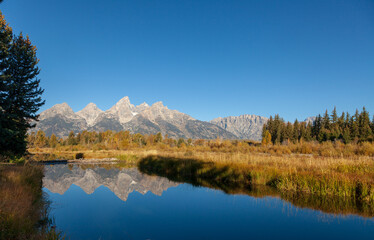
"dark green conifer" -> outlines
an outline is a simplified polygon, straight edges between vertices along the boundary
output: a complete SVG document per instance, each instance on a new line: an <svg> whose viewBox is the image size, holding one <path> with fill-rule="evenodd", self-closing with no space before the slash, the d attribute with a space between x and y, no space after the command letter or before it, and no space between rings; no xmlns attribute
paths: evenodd
<svg viewBox="0 0 374 240"><path fill-rule="evenodd" d="M287 122L286 127L284 133L284 140L288 140L290 141L292 140L293 128L293 124L289 122Z"/></svg>
<svg viewBox="0 0 374 240"><path fill-rule="evenodd" d="M39 69L37 65L39 61L36 56L36 48L31 43L28 37L24 38L22 34L18 36L14 36L13 40L6 63L8 67L4 72L5 78L4 85L7 87L2 101L2 110L7 118L6 123L3 127L12 131L12 136L6 139L11 145L8 150L15 155L23 155L26 151L26 136L28 129L34 126L31 122L33 120L37 120L37 112L44 102L40 97L44 90L39 87L40 81L37 77L39 73Z"/></svg>
<svg viewBox="0 0 374 240"><path fill-rule="evenodd" d="M6 100L8 96L8 86L7 84L9 76L6 73L9 67L8 61L9 63L10 50L12 43L12 37L13 35L12 30L6 22L1 12L0 13L0 152L4 155L8 155L9 150L13 143L7 140L11 138L15 135L15 130L8 127L6 127L10 125L9 120L10 119L7 112L4 109L6 105Z"/></svg>
<svg viewBox="0 0 374 240"><path fill-rule="evenodd" d="M297 119L296 119L293 125L293 129L292 140L293 142L297 142L299 141L300 133L300 125Z"/></svg>
<svg viewBox="0 0 374 240"><path fill-rule="evenodd" d="M350 143L351 141L350 131L348 127L347 126L344 130L342 137L343 142L346 144Z"/></svg>
<svg viewBox="0 0 374 240"><path fill-rule="evenodd" d="M326 129L326 130L330 130L330 118L327 110L326 109L324 116L322 120L322 127Z"/></svg>
<svg viewBox="0 0 374 240"><path fill-rule="evenodd" d="M316 119L313 124L312 135L317 141L318 139L319 134L320 136L320 131L322 127L322 118L320 114L316 117Z"/></svg>
<svg viewBox="0 0 374 240"><path fill-rule="evenodd" d="M365 107L363 107L363 109L359 116L359 121L358 125L359 131L360 140L365 141L367 141L370 136L372 135L372 131L370 126L370 122L369 113L367 112Z"/></svg>
<svg viewBox="0 0 374 240"><path fill-rule="evenodd" d="M304 139L307 141L311 141L312 139L312 127L313 129L312 123L309 122L306 127Z"/></svg>
<svg viewBox="0 0 374 240"><path fill-rule="evenodd" d="M334 108L331 115L332 124L333 124L337 123L338 119L338 117L336 107L334 107Z"/></svg>
<svg viewBox="0 0 374 240"><path fill-rule="evenodd" d="M355 116L353 116L351 117L349 125L350 125L350 130L351 140L356 140L354 139L358 138L359 134L359 130L358 123L356 119L358 119L357 109L356 112Z"/></svg>

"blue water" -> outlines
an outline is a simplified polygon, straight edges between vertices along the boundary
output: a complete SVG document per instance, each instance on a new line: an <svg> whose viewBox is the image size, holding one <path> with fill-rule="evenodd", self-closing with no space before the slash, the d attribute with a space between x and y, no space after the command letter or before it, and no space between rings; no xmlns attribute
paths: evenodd
<svg viewBox="0 0 374 240"><path fill-rule="evenodd" d="M45 186L44 190L52 202L51 216L54 216L56 227L71 239L191 239L374 239L374 218L367 218L355 215L340 215L324 213L318 210L296 207L286 201L273 197L267 197L257 198L246 195L228 195L219 190L197 187L187 184L176 184L162 178L145 176L139 173L133 174L137 169L132 169L130 173L125 171L100 169L95 172L88 170L79 169L75 166L72 170L80 173L73 174L75 180L68 183L66 192L54 193ZM68 179L73 177L67 170L62 168L57 171L52 165L47 170L46 179L50 170L51 178L56 176L60 170L64 173L52 183L44 184L55 191L55 183L60 184L64 178ZM96 178L105 183L88 194L82 189L90 185L90 181L97 181ZM143 189L140 193L134 190L130 192L125 200L114 193L119 191L124 189L135 188ZM163 193L154 194L157 183L162 181Z"/></svg>

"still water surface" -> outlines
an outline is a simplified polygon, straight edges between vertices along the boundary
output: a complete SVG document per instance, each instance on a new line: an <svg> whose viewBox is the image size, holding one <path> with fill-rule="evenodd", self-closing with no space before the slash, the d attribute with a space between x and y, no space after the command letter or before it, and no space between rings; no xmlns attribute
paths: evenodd
<svg viewBox="0 0 374 240"><path fill-rule="evenodd" d="M372 215L365 213L360 214L359 210L342 210L343 214L318 211L327 207L316 203L309 207L305 207L305 203L312 201L303 199L301 204L296 201L285 200L270 191L264 194L257 192L253 194L253 190L244 191L240 194L231 195L215 189L194 186L184 183L175 183L163 177L151 176L141 173L135 168L115 168L108 166L51 165L45 166L44 191L52 202L52 209L51 214L54 218L56 227L71 239L177 239L374 239L374 219ZM313 202L321 202L326 200L318 200Z"/></svg>

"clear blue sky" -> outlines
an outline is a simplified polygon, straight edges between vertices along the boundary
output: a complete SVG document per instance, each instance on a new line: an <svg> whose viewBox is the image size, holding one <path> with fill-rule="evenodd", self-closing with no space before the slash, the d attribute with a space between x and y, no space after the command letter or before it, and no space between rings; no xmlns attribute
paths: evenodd
<svg viewBox="0 0 374 240"><path fill-rule="evenodd" d="M230 1L209 0L171 1L77 0L54 1L48 0L4 0L0 7L6 19L16 33L22 32L29 35L33 43L37 46L40 62L42 85L45 89L46 104L42 111L60 102L67 102L76 112L90 102L96 103L101 109L106 110L124 96L129 96L132 103L139 104L145 101L150 104L160 100L171 109L176 109L202 120L209 120L219 116L254 114L266 116L278 113L287 120L302 119L329 110L336 106L339 112L348 110L353 113L355 109L364 106L373 114L374 110L374 0L360 0L262 1L258 0Z"/></svg>

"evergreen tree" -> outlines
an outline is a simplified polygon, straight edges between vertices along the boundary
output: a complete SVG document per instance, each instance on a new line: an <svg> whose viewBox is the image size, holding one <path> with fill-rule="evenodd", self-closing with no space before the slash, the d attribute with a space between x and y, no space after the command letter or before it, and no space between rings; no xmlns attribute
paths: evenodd
<svg viewBox="0 0 374 240"><path fill-rule="evenodd" d="M268 131L268 126L266 122L264 125L263 123L262 133L261 137L262 135L262 140L265 136L265 132ZM268 122L270 121L269 119Z"/></svg>
<svg viewBox="0 0 374 240"><path fill-rule="evenodd" d="M312 123L309 122L307 126L306 127L304 139L307 141L311 141L312 139L312 127L313 129Z"/></svg>
<svg viewBox="0 0 374 240"><path fill-rule="evenodd" d="M304 141L305 140L306 132L306 127L305 122L301 122L300 125L299 139L300 141Z"/></svg>
<svg viewBox="0 0 374 240"><path fill-rule="evenodd" d="M326 109L324 116L322 120L322 127L327 130L330 130L330 118L327 110Z"/></svg>
<svg viewBox="0 0 374 240"><path fill-rule="evenodd" d="M347 126L344 130L342 137L342 139L346 145L347 144L351 142L351 140L350 131L348 127Z"/></svg>
<svg viewBox="0 0 374 240"><path fill-rule="evenodd" d="M284 140L286 140L291 141L293 133L293 124L289 122L288 121L284 132Z"/></svg>
<svg viewBox="0 0 374 240"><path fill-rule="evenodd" d="M318 115L316 118L316 119L313 124L312 134L313 138L315 138L317 141L320 134L320 131L322 127L322 119L321 115Z"/></svg>
<svg viewBox="0 0 374 240"><path fill-rule="evenodd" d="M350 127L349 123L350 121L350 115L347 111L344 124L345 127L344 128L348 127L349 129Z"/></svg>
<svg viewBox="0 0 374 240"><path fill-rule="evenodd" d="M0 13L0 153L7 155L7 154L11 148L13 143L9 139L13 138L15 134L15 130L8 127L10 125L9 120L10 119L9 115L5 110L8 87L10 87L7 84L9 76L6 73L9 67L9 61L10 51L12 43L12 37L13 35L12 30L6 22L1 12Z"/></svg>
<svg viewBox="0 0 374 240"><path fill-rule="evenodd" d="M334 107L334 108L331 115L332 124L336 124L338 120L338 117L336 107Z"/></svg>
<svg viewBox="0 0 374 240"><path fill-rule="evenodd" d="M334 107L334 108L331 115L330 133L330 137L328 138L332 141L335 141L338 137L339 139L340 133L338 119L338 117L336 107Z"/></svg>
<svg viewBox="0 0 374 240"><path fill-rule="evenodd" d="M5 90L1 97L2 110L6 118L5 123L2 127L12 132L12 135L7 138L7 142L11 143L8 149L13 155L23 155L26 151L26 144L27 130L35 126L30 123L33 120L37 120L37 112L44 102L41 98L43 91L39 86L40 80L36 78L39 73L39 69L37 65L39 61L36 56L36 49L31 43L28 37L24 38L22 34L18 36L14 36L12 44L9 52L9 56L5 63L8 67L3 74L4 78L3 85L5 85Z"/></svg>
<svg viewBox="0 0 374 240"><path fill-rule="evenodd" d="M351 117L349 125L350 131L351 140L356 140L354 139L358 138L359 134L359 129L356 119L358 119L357 112L356 112L355 116L353 116Z"/></svg>
<svg viewBox="0 0 374 240"><path fill-rule="evenodd" d="M298 120L296 119L294 123L293 128L292 141L294 142L298 142L300 134L300 126Z"/></svg>
<svg viewBox="0 0 374 240"><path fill-rule="evenodd" d="M363 107L363 110L359 116L359 121L358 125L359 127L359 131L360 139L363 141L367 141L370 135L371 137L372 133L370 125L370 122L369 113L367 112L365 107Z"/></svg>
<svg viewBox="0 0 374 240"><path fill-rule="evenodd" d="M338 126L341 131L344 129L345 129L346 126L345 121L346 121L345 112L342 112L342 114L339 118L337 124L338 122Z"/></svg>

